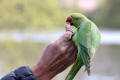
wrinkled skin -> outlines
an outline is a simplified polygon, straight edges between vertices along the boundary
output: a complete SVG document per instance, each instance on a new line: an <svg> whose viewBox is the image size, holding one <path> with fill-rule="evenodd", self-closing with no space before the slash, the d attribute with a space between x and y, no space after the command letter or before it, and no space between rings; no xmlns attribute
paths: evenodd
<svg viewBox="0 0 120 80"><path fill-rule="evenodd" d="M36 65L31 68L34 75L36 79L37 80L50 80L59 73L66 69L69 66L75 61L76 57L77 49L71 39L71 38L73 34L72 32L68 31L64 33L59 39L54 42L50 43L46 48L43 54L43 55L40 60Z"/></svg>

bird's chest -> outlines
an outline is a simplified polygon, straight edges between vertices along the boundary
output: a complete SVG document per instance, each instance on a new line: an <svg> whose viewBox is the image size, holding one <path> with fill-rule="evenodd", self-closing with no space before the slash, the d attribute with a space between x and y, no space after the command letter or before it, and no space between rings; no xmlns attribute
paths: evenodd
<svg viewBox="0 0 120 80"><path fill-rule="evenodd" d="M78 45L78 33L76 32L73 37L72 40L75 44L77 47Z"/></svg>

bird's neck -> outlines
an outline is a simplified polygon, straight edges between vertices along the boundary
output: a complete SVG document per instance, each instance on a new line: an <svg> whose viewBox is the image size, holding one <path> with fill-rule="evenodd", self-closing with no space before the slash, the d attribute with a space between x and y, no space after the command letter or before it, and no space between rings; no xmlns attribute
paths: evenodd
<svg viewBox="0 0 120 80"><path fill-rule="evenodd" d="M86 20L83 19L78 27L78 30L82 25L86 24Z"/></svg>

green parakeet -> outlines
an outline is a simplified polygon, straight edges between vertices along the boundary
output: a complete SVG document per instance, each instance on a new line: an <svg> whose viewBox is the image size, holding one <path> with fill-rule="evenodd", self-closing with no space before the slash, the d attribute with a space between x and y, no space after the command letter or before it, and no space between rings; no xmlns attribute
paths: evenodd
<svg viewBox="0 0 120 80"><path fill-rule="evenodd" d="M90 63L91 57L92 59L94 55L100 44L101 39L101 35L99 30L95 24L93 22L83 15L79 13L73 13L67 18L66 22L69 23L70 23L71 26L75 26L76 28L75 34L73 35L72 40L75 44L77 46L78 54L77 52L77 57L72 67L72 68L67 76L65 80L73 80L73 79L79 70L82 66L85 66L85 69L88 73L89 76L90 72Z"/></svg>

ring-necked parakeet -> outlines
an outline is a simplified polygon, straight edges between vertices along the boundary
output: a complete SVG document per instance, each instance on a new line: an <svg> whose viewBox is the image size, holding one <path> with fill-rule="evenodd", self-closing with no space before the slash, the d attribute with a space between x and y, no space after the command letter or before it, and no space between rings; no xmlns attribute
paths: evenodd
<svg viewBox="0 0 120 80"><path fill-rule="evenodd" d="M96 25L93 22L83 15L79 13L73 13L67 18L66 22L70 24L72 26L76 27L76 30L72 38L72 40L75 44L77 46L78 54L77 52L77 57L72 67L72 68L67 76L65 80L73 80L73 79L79 70L82 66L85 66L85 69L88 73L89 76L90 72L90 61L91 59L94 55L100 44L101 36L100 32Z"/></svg>

